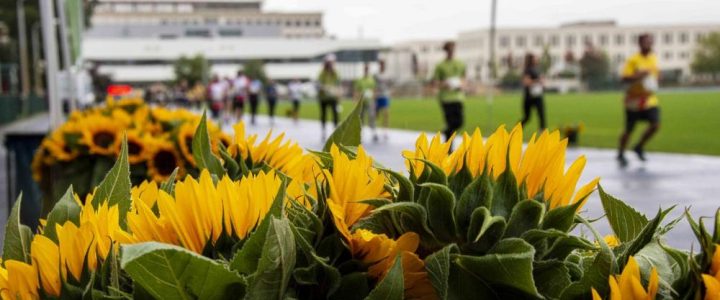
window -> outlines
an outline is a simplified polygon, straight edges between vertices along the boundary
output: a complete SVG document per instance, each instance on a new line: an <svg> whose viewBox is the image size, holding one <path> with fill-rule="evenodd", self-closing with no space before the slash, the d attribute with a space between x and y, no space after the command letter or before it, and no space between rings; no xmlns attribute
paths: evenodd
<svg viewBox="0 0 720 300"><path fill-rule="evenodd" d="M575 46L576 42L576 37L573 35L567 35L565 38L565 43L567 47L571 47Z"/></svg>
<svg viewBox="0 0 720 300"><path fill-rule="evenodd" d="M114 8L115 12L123 13L132 12L133 10L133 6L130 4L115 4Z"/></svg>
<svg viewBox="0 0 720 300"><path fill-rule="evenodd" d="M665 33L663 36L663 40L664 44L668 44L668 45L673 43L673 34L671 33Z"/></svg>
<svg viewBox="0 0 720 300"><path fill-rule="evenodd" d="M139 12L152 12L153 10L153 5L151 4L136 4L136 11Z"/></svg>
<svg viewBox="0 0 720 300"><path fill-rule="evenodd" d="M621 34L616 34L614 39L615 45L623 45L625 41L625 36Z"/></svg>
<svg viewBox="0 0 720 300"><path fill-rule="evenodd" d="M669 52L664 52L663 56L665 60L672 60L673 56L672 54L674 53L667 51Z"/></svg>
<svg viewBox="0 0 720 300"><path fill-rule="evenodd" d="M556 35L552 35L550 38L550 44L553 46L558 46L559 44L559 37Z"/></svg>
<svg viewBox="0 0 720 300"><path fill-rule="evenodd" d="M509 37L505 36L501 36L499 40L499 44L501 48L507 48L509 45L509 41L510 41Z"/></svg>
<svg viewBox="0 0 720 300"><path fill-rule="evenodd" d="M517 36L515 40L515 45L518 47L525 47L526 43L526 38L523 36Z"/></svg>
<svg viewBox="0 0 720 300"><path fill-rule="evenodd" d="M185 31L185 35L189 37L210 37L210 31L207 29L188 29Z"/></svg>
<svg viewBox="0 0 720 300"><path fill-rule="evenodd" d="M543 36L539 35L534 37L534 45L538 47L544 46L543 45L544 43Z"/></svg>
<svg viewBox="0 0 720 300"><path fill-rule="evenodd" d="M681 34L680 32L679 39L681 44L685 44L688 43L689 39L689 36L687 32L682 32Z"/></svg>
<svg viewBox="0 0 720 300"><path fill-rule="evenodd" d="M682 59L686 59L690 56L689 55L687 51L684 51L679 53L679 57Z"/></svg>
<svg viewBox="0 0 720 300"><path fill-rule="evenodd" d="M618 63L622 63L624 60L624 55L622 54L616 54L615 59L616 62Z"/></svg>
<svg viewBox="0 0 720 300"><path fill-rule="evenodd" d="M193 6L190 4L178 4L177 8L177 12L185 13L189 13L193 11Z"/></svg>
<svg viewBox="0 0 720 300"><path fill-rule="evenodd" d="M220 36L227 37L234 37L241 36L243 35L243 31L240 29L220 29L218 33L219 33Z"/></svg>
<svg viewBox="0 0 720 300"><path fill-rule="evenodd" d="M592 45L593 43L593 39L591 35L584 35L583 38L583 44L588 45Z"/></svg>
<svg viewBox="0 0 720 300"><path fill-rule="evenodd" d="M170 13L174 11L174 6L171 4L156 4L156 8L154 9L158 12L165 13Z"/></svg>
<svg viewBox="0 0 720 300"><path fill-rule="evenodd" d="M696 42L699 42L703 40L705 36L705 34L701 32L696 34Z"/></svg>
<svg viewBox="0 0 720 300"><path fill-rule="evenodd" d="M607 46L608 42L608 36L605 34L603 34L599 36L599 44L602 46Z"/></svg>

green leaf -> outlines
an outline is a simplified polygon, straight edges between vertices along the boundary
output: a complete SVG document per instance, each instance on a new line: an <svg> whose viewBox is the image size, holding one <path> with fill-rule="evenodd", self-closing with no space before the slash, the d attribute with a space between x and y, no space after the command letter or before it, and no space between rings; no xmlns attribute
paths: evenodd
<svg viewBox="0 0 720 300"><path fill-rule="evenodd" d="M685 286L690 277L689 275L688 254L674 249L664 247L658 239L648 244L634 256L639 266L645 277L649 276L649 271L654 267L656 268L660 279L661 293L680 287ZM677 295L667 295L672 296L677 299Z"/></svg>
<svg viewBox="0 0 720 300"><path fill-rule="evenodd" d="M479 176L466 187L460 197L458 203L455 208L455 215L458 228L462 231L470 224L471 215L476 208L481 207L491 208L492 194L493 190L491 182L487 173L484 173L480 176Z"/></svg>
<svg viewBox="0 0 720 300"><path fill-rule="evenodd" d="M605 192L603 188L599 184L598 189L602 204L608 221L613 231L620 241L624 243L634 240L647 224L648 222L647 218L620 200L613 197Z"/></svg>
<svg viewBox="0 0 720 300"><path fill-rule="evenodd" d="M283 299L295 265L296 256L295 240L288 220L272 218L263 247L262 255L259 260L257 270L250 283L248 293L248 297L252 299Z"/></svg>
<svg viewBox="0 0 720 300"><path fill-rule="evenodd" d="M382 169L380 170L390 175L394 179L398 182L399 188L399 193L396 200L398 202L407 202L414 201L414 187L411 181L406 177L399 173L389 169Z"/></svg>
<svg viewBox="0 0 720 300"><path fill-rule="evenodd" d="M435 245L439 243L435 237L433 231L427 226L428 218L427 211L422 205L412 202L399 202L386 205L383 206L374 210L373 214L387 211L395 213L399 219L400 233L409 232L411 231L419 234L421 238L421 243L424 245L428 244Z"/></svg>
<svg viewBox="0 0 720 300"><path fill-rule="evenodd" d="M237 176L240 172L240 166L230 155L222 144L223 143L220 143L219 152L220 155L223 160L226 169L227 169L228 173L231 177L232 178L236 178Z"/></svg>
<svg viewBox="0 0 720 300"><path fill-rule="evenodd" d="M513 299L511 298L504 298L499 295L482 279L473 272L466 269L456 263L451 263L450 270L449 287L447 299L456 300L470 300L481 299L485 300L496 299Z"/></svg>
<svg viewBox="0 0 720 300"><path fill-rule="evenodd" d="M576 250L593 250L597 248L591 243L583 238L571 235L566 235L556 239L552 244L547 252L543 257L545 259L554 259L563 260L571 253Z"/></svg>
<svg viewBox="0 0 720 300"><path fill-rule="evenodd" d="M226 265L209 259L189 251L180 247L153 242L122 246L121 266L130 276L135 284L140 286L157 299L234 299L241 298L245 291L245 282L238 274L228 270Z"/></svg>
<svg viewBox="0 0 720 300"><path fill-rule="evenodd" d="M126 219L126 215L131 206L131 197L130 193L131 189L130 172L129 168L127 144L127 136L124 134L120 154L116 162L99 185L93 197L92 202L93 207L97 209L101 204L107 202L109 206L118 205L120 215L119 219L122 227L125 228Z"/></svg>
<svg viewBox="0 0 720 300"><path fill-rule="evenodd" d="M81 208L74 199L74 194L72 186L70 186L65 193L55 205L48 215L47 222L44 231L44 235L57 243L56 224L60 224L61 225L68 221L72 222L77 225L79 225L79 219Z"/></svg>
<svg viewBox="0 0 720 300"><path fill-rule="evenodd" d="M5 230L5 233L3 249L3 262L9 260L14 260L29 263L31 262L30 253L30 245L33 237L32 230L27 226L22 224L20 220L20 214L22 202L22 192L15 202L10 212Z"/></svg>
<svg viewBox="0 0 720 300"><path fill-rule="evenodd" d="M282 209L283 198L285 194L282 190L286 187L281 187L281 190L275 200L269 212L252 233L246 239L240 250L236 252L231 262L230 266L232 270L236 270L242 274L249 275L253 273L257 270L260 260L263 254L264 247L270 226L273 218L270 216L279 216Z"/></svg>
<svg viewBox="0 0 720 300"><path fill-rule="evenodd" d="M340 285L336 292L329 295L329 299L336 300L345 300L364 299L365 296L369 294L368 277L366 273L354 272L349 274L342 277Z"/></svg>
<svg viewBox="0 0 720 300"><path fill-rule="evenodd" d="M433 230L434 235L441 241L447 242L454 241L457 236L457 232L454 215L455 203L455 196L447 186L434 183L426 183L419 185L424 189L430 190L427 194L427 199L423 202L428 214L428 218L430 226Z"/></svg>
<svg viewBox="0 0 720 300"><path fill-rule="evenodd" d="M478 207L473 211L467 233L467 238L468 246L475 251L483 253L487 251L497 243L503 237L506 227L506 222L504 218L499 216L492 216L489 210L484 207Z"/></svg>
<svg viewBox="0 0 720 300"><path fill-rule="evenodd" d="M179 170L180 169L176 167L168 178L165 182L161 183L160 188L160 189L164 191L170 195L174 195L174 189L176 178Z"/></svg>
<svg viewBox="0 0 720 300"><path fill-rule="evenodd" d="M547 298L556 299L560 296L563 290L571 284L570 273L567 267L562 261L554 260L548 261L539 261L534 264L533 275L534 280L539 292Z"/></svg>
<svg viewBox="0 0 720 300"><path fill-rule="evenodd" d="M510 168L508 168L498 177L494 187L492 205L491 210L494 216L499 216L508 217L514 207L520 200L520 193L515 176L513 174Z"/></svg>
<svg viewBox="0 0 720 300"><path fill-rule="evenodd" d="M438 166L434 163L429 160L425 159L415 159L423 162L425 166L423 173L418 179L417 183L434 183L446 186L448 185L448 179L443 169Z"/></svg>
<svg viewBox="0 0 720 300"><path fill-rule="evenodd" d="M323 147L323 151L329 152L333 144L348 146L358 146L361 142L361 131L362 125L360 116L362 111L363 101L358 101L355 107L345 120L342 121L328 139Z"/></svg>
<svg viewBox="0 0 720 300"><path fill-rule="evenodd" d="M626 264L630 256L634 255L652 241L661 223L664 218L674 207L669 208L671 209L663 210L659 210L655 218L654 218L648 223L644 227L637 235L635 239L628 243L626 247L623 252L619 255L618 260L618 265L623 266Z"/></svg>
<svg viewBox="0 0 720 300"><path fill-rule="evenodd" d="M505 238L510 237L519 237L524 233L532 229L537 229L543 217L545 210L545 206L539 202L534 200L524 200L516 204L511 213L505 232Z"/></svg>
<svg viewBox="0 0 720 300"><path fill-rule="evenodd" d="M542 229L554 229L565 232L569 231L574 223L576 213L579 206L584 202L579 201L570 205L557 207L548 211L545 215L542 224Z"/></svg>
<svg viewBox="0 0 720 300"><path fill-rule="evenodd" d="M204 112L201 120L197 128L192 141L192 152L196 165L199 170L206 169L212 174L213 174L220 178L226 173L219 159L211 150L211 144L207 124L207 119L206 112Z"/></svg>
<svg viewBox="0 0 720 300"><path fill-rule="evenodd" d="M456 259L456 263L465 269L469 271L494 287L507 288L520 292L532 297L539 297L533 277L533 260L535 252L534 248L522 239L514 238L509 238L500 241L489 253L483 256L473 256L459 255Z"/></svg>
<svg viewBox="0 0 720 300"><path fill-rule="evenodd" d="M428 256L425 260L425 266L430 280L437 294L440 299L448 299L449 282L451 263L451 254L460 253L458 248L455 244L451 244Z"/></svg>
<svg viewBox="0 0 720 300"><path fill-rule="evenodd" d="M379 282L375 289L374 288L365 299L368 300L394 300L392 299L400 300L404 299L404 281L402 264L402 260L400 254L395 258L395 262L383 280Z"/></svg>

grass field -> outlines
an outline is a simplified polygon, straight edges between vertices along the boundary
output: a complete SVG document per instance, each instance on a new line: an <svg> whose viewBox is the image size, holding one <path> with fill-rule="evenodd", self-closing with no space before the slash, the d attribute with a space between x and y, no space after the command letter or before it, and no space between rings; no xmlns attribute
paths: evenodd
<svg viewBox="0 0 720 300"><path fill-rule="evenodd" d="M720 92L669 92L660 94L661 115L662 125L660 131L647 147L651 151L707 154L720 155ZM624 122L622 103L622 94L618 92L558 95L546 95L547 122L550 130L567 123L585 122L585 129L580 138L580 145L589 147L612 148L616 147L618 137ZM517 94L504 94L496 97L492 109L492 117L484 97L476 97L467 99L465 109L466 115L465 130L471 130L479 126L485 135L501 124L515 124L521 117L521 96ZM439 104L433 99L407 99L393 99L391 106L391 127L395 128L435 132L443 128L443 122ZM313 101L304 101L301 107L301 117L307 119L318 119L318 105ZM538 119L534 114L525 130L526 139L537 128ZM283 116L290 106L285 100L278 106L278 114ZM353 103L349 101L343 101L343 115L351 111ZM637 140L645 125L641 123L636 129L633 141Z"/></svg>

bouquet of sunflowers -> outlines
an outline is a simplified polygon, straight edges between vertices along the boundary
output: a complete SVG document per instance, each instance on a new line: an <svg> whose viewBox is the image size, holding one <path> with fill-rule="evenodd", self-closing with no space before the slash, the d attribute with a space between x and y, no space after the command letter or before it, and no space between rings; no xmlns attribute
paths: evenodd
<svg viewBox="0 0 720 300"><path fill-rule="evenodd" d="M162 181L167 179L176 168L181 176L189 172L196 174L195 163L191 153L192 138L200 120L200 116L184 109L172 110L160 107L149 107L141 99L129 98L116 101L110 98L104 106L72 113L66 122L47 136L36 153L32 165L34 178L39 184L45 196L43 216L52 208L53 200L58 199L69 185L73 185L75 192L82 196L89 194L108 171L118 156L123 133L127 135L128 160L132 167L131 180L132 184L138 184L145 180ZM215 124L209 123L214 152L220 143L229 143L230 138Z"/></svg>
<svg viewBox="0 0 720 300"><path fill-rule="evenodd" d="M242 124L236 125L234 141L214 152L206 119L199 121L190 151L199 173L172 172L166 181L146 181L132 187L129 141L123 139L115 165L85 198L68 188L38 229L20 224L18 214L23 199L17 199L8 221L0 271L0 295L4 299L398 299L713 299L720 297L720 216L716 217L712 233L688 215L663 223L669 210L661 210L650 219L598 188L607 219L616 235L603 238L579 212L598 185L598 178L576 188L586 160L581 156L565 169L566 140L556 131L533 135L525 148L519 125L508 132L503 126L485 139L478 131L463 135L461 145L454 151L438 137L420 136L414 148L405 152L407 175L380 166L360 147L360 104L332 135L322 151L306 152L281 136L246 136ZM662 236L686 216L702 247L697 254L671 248L663 243ZM593 235L589 238L573 233L577 226L587 227Z"/></svg>

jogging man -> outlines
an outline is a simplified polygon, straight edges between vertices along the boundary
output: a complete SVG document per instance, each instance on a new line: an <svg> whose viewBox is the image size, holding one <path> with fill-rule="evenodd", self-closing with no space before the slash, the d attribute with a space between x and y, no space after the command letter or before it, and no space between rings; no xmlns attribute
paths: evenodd
<svg viewBox="0 0 720 300"><path fill-rule="evenodd" d="M660 127L660 113L656 92L658 88L659 74L656 55L652 53L653 39L651 35L647 34L643 34L638 37L640 52L630 57L623 68L621 76L623 81L627 86L624 103L625 107L625 127L620 137L618 153L618 161L621 167L627 166L628 162L624 155L629 139L637 122L640 121L648 121L649 125L643 134L640 140L633 148L633 150L641 161L645 161L644 147L649 140L653 137Z"/></svg>
<svg viewBox="0 0 720 300"><path fill-rule="evenodd" d="M386 66L385 61L379 59L379 72L375 75L376 89L375 111L376 121L381 118L382 120L380 127L385 129L383 135L386 141L388 138L387 130L389 127L389 116L390 94L391 84L392 84L390 76L386 72ZM377 140L377 136L373 137Z"/></svg>
<svg viewBox="0 0 720 300"><path fill-rule="evenodd" d="M464 63L454 58L455 43L451 41L443 44L443 49L446 54L446 58L435 67L433 78L433 86L439 89L438 94L438 98L442 108L446 124L446 128L443 133L448 141L456 131L461 128L464 122L464 115L463 102L465 98L463 90L465 82L466 67Z"/></svg>

